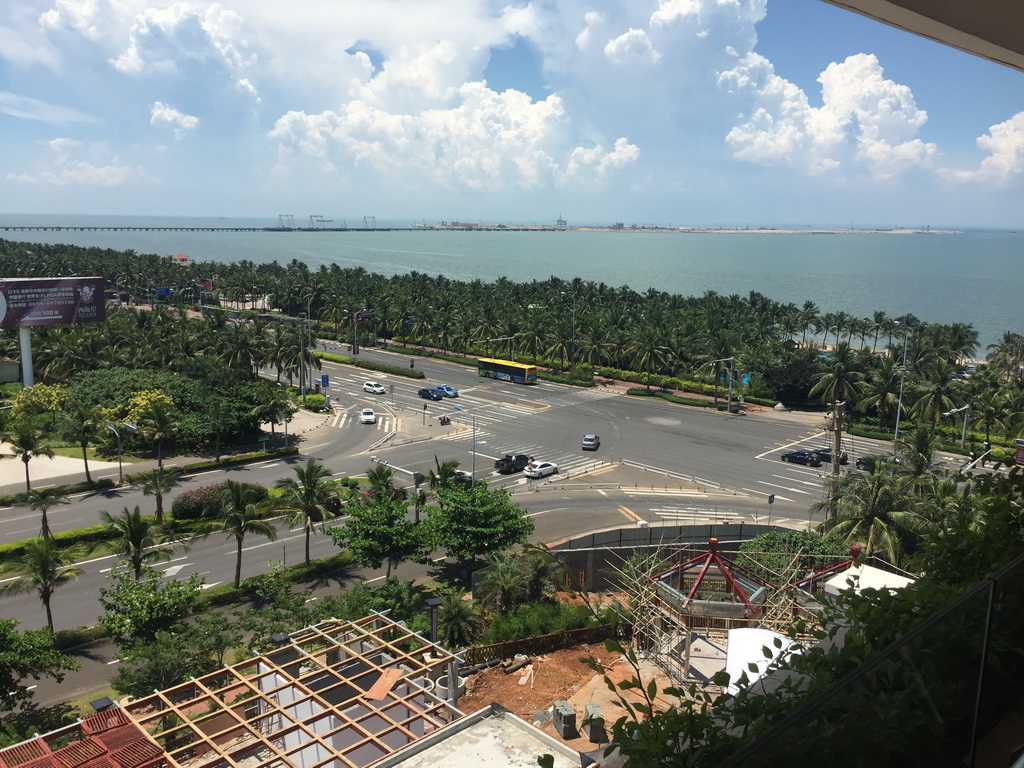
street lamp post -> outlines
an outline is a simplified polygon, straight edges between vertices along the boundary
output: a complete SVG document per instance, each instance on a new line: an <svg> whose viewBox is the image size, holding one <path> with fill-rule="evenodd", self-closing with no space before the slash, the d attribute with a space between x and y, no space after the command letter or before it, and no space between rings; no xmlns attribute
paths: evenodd
<svg viewBox="0 0 1024 768"><path fill-rule="evenodd" d="M472 438L471 461L471 469L470 484L471 486L475 485L475 467L476 449L477 427L475 414L471 415L473 432ZM462 407L455 405L453 410L460 411L464 411Z"/></svg>
<svg viewBox="0 0 1024 768"><path fill-rule="evenodd" d="M970 404L965 405L965 406L943 413L943 417L947 417L962 412L964 413L963 427L962 432L961 447L965 447L966 443L966 433L968 420L971 408Z"/></svg>
<svg viewBox="0 0 1024 768"><path fill-rule="evenodd" d="M311 293L308 300L306 317L307 325L307 341L306 360L301 360L304 372L308 365L308 372L307 376L308 388L312 390L312 378L313 374L312 367L311 351L312 347L311 324L311 306L314 295ZM303 387L302 392L302 404L306 405L306 391L307 387Z"/></svg>
<svg viewBox="0 0 1024 768"><path fill-rule="evenodd" d="M562 290L561 295L571 295L572 301L572 343L570 359L570 365L574 365L575 361L576 328L576 293L568 294Z"/></svg>
<svg viewBox="0 0 1024 768"><path fill-rule="evenodd" d="M896 454L896 444L898 440L900 421L901 421L902 401L904 390L906 367L907 343L909 335L909 327L904 330L904 339L899 392L896 421L894 434L893 453ZM897 325L900 323L895 321Z"/></svg>
<svg viewBox="0 0 1024 768"><path fill-rule="evenodd" d="M729 362L729 379L727 399L727 413L731 413L731 404L733 383L734 357L711 360L706 364L713 364L719 362ZM716 383L716 394L717 392L717 381Z"/></svg>
<svg viewBox="0 0 1024 768"><path fill-rule="evenodd" d="M117 429L113 426L108 424L106 428L115 434L117 444L119 472L119 484L123 483L122 454L122 445L120 435Z"/></svg>

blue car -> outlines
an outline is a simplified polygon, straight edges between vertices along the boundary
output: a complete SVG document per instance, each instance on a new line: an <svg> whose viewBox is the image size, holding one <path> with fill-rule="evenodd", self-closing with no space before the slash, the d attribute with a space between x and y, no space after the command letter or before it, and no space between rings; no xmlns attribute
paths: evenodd
<svg viewBox="0 0 1024 768"><path fill-rule="evenodd" d="M455 398L453 397L458 397L458 391L449 385L446 384L435 387L435 391L439 393L444 397Z"/></svg>

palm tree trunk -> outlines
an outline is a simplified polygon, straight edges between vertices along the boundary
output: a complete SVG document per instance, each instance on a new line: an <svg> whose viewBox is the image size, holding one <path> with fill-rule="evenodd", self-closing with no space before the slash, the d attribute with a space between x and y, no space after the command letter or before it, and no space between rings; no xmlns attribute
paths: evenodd
<svg viewBox="0 0 1024 768"><path fill-rule="evenodd" d="M47 618L47 622L48 626L52 633L54 630L50 601L49 597L42 597L42 601L44 606Z"/></svg>
<svg viewBox="0 0 1024 768"><path fill-rule="evenodd" d="M156 523L160 526L163 522L163 511L162 498L163 494L159 491L154 494L156 501Z"/></svg>
<svg viewBox="0 0 1024 768"><path fill-rule="evenodd" d="M40 537L46 540L50 540L52 538L48 522L48 518L46 510L44 508L41 512L41 524Z"/></svg>
<svg viewBox="0 0 1024 768"><path fill-rule="evenodd" d="M310 554L310 550L311 526L307 524L305 534L305 565L309 566L311 563Z"/></svg>
<svg viewBox="0 0 1024 768"><path fill-rule="evenodd" d="M240 587L241 559L242 561L242 547L243 541L241 537L237 538L236 563L234 585L236 589Z"/></svg>
<svg viewBox="0 0 1024 768"><path fill-rule="evenodd" d="M87 445L87 441L82 441L81 445L83 453L83 459L86 478L88 483L91 484L93 482L91 477L88 462L87 452L88 448Z"/></svg>
<svg viewBox="0 0 1024 768"><path fill-rule="evenodd" d="M24 466L25 471L26 489L27 493L31 491L30 479L29 470L29 458L25 455L23 455L22 459Z"/></svg>

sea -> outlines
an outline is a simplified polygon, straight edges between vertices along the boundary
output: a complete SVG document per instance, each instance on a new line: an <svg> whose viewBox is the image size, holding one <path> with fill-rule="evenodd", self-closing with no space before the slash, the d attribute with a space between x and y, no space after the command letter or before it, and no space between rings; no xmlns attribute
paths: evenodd
<svg viewBox="0 0 1024 768"><path fill-rule="evenodd" d="M413 221L333 220L315 226L353 229L346 231L227 232L134 230L126 231L11 231L2 228L22 226L161 227L278 227L279 218L214 218L0 214L0 238L17 241L73 244L170 256L181 252L198 261L305 262L312 271L333 263L390 276L414 271L459 280L507 278L517 282L573 277L644 293L650 288L683 295L759 293L779 302L815 302L821 313L841 311L867 319L880 310L893 317L911 314L923 321L943 323L969 322L979 334L979 357L1007 331L1024 334L1024 230L973 230L914 233L897 231L836 232L757 230L741 231L599 230L487 231L434 229ZM372 231L354 231L364 225L377 227ZM292 227L308 226L296 217Z"/></svg>

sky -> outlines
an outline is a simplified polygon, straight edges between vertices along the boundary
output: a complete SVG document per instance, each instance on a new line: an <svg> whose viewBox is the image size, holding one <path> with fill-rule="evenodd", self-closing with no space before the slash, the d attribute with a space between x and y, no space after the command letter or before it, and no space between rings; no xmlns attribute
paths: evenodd
<svg viewBox="0 0 1024 768"><path fill-rule="evenodd" d="M1024 222L1024 74L812 0L298 0L5 0L0 25L0 213L257 217L322 215L329 219L554 223L692 226L1019 228Z"/></svg>

